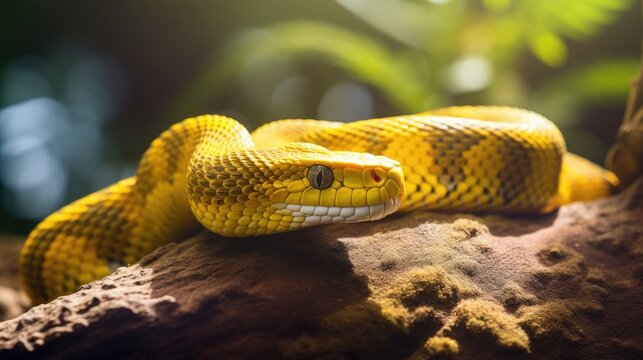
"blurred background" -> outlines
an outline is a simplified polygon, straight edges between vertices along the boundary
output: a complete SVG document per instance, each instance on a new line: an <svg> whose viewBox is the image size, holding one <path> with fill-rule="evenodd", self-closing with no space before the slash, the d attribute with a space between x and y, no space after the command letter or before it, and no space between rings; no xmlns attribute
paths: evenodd
<svg viewBox="0 0 643 360"><path fill-rule="evenodd" d="M251 130L266 122L281 118L319 118L344 121L416 112L447 105L470 104L492 104L524 107L542 113L558 124L565 134L569 149L601 163L620 123L632 78L638 71L641 48L641 2L630 0L350 0L322 1L274 0L270 1L140 0L134 1L24 0L1 2L0 11L0 233L26 234L37 221L66 203L134 173L138 159L151 140L171 124L189 116L205 113L222 113L238 119Z"/></svg>

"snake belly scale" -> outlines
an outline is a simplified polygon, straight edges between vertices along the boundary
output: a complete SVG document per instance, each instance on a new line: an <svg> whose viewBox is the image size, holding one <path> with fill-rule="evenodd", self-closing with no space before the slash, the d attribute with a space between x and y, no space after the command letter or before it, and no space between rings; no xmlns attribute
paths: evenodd
<svg viewBox="0 0 643 360"><path fill-rule="evenodd" d="M154 140L141 159L136 175L69 204L45 219L30 234L21 253L21 284L35 304L75 291L81 285L109 274L118 266L134 263L157 247L183 238L201 225L222 236L252 236L290 231L316 225L376 220L394 212L421 209L508 213L545 213L571 201L588 200L608 195L619 182L613 174L586 160L566 152L563 138L556 126L540 115L521 109L498 107L451 107L420 114L343 123L313 120L279 120L260 127L251 136L241 124L227 117L211 115L190 118L174 125Z"/></svg>

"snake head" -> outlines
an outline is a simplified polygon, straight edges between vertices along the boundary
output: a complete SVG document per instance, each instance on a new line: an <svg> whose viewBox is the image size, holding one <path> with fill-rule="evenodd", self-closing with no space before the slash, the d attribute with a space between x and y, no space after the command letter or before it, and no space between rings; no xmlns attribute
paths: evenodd
<svg viewBox="0 0 643 360"><path fill-rule="evenodd" d="M208 188L197 189L198 199L188 184L188 192L193 211L201 223L213 232L228 236L247 236L283 232L317 225L355 222L381 219L397 210L405 194L403 173L399 163L386 157L354 152L331 151L319 146L305 143L293 143L273 149L249 149L218 157L221 163L210 168L219 172L205 171L205 177L210 180Z"/></svg>

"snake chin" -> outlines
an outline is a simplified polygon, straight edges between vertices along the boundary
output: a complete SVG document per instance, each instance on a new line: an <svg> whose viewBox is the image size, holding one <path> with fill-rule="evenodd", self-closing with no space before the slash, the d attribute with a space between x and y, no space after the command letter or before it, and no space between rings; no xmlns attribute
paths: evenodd
<svg viewBox="0 0 643 360"><path fill-rule="evenodd" d="M296 217L303 217L304 219L300 226L305 227L328 224L349 223L377 220L381 219L388 215L397 211L401 203L401 196L375 205L370 205L355 207L339 207L317 206L310 206L294 204L278 203L272 206L278 209L286 209L292 212L291 216Z"/></svg>

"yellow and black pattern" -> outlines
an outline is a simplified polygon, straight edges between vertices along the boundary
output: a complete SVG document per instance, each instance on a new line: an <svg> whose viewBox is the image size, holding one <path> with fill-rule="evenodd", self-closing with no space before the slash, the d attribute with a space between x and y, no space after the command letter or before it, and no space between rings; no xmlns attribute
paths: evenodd
<svg viewBox="0 0 643 360"><path fill-rule="evenodd" d="M21 280L24 288L36 304L76 290L82 284L109 274L118 266L133 263L160 245L181 239L200 224L218 234L226 236L251 236L288 231L324 224L377 220L397 210L428 209L514 213L545 212L571 201L592 199L607 195L618 181L614 175L583 159L566 153L563 137L553 123L539 115L524 110L498 107L454 107L413 115L344 123L310 120L280 120L261 127L251 135L237 121L221 116L203 116L187 119L173 126L155 139L141 159L136 175L66 206L48 217L32 231L23 248L21 259Z"/></svg>
<svg viewBox="0 0 643 360"><path fill-rule="evenodd" d="M608 195L619 181L613 174L586 160L566 152L564 140L560 132L552 122L538 114L526 110L503 107L478 107L450 107L415 115L366 120L346 124L326 121L292 119L276 121L262 126L252 134L256 146L268 146L270 142L279 143L298 141L314 143L334 151L347 150L383 155L401 162L404 174L407 194L399 210L427 209L513 213L527 213L548 212L566 203L594 199ZM299 123L303 124L301 132L294 131ZM289 130L285 132L278 132L281 127Z"/></svg>
<svg viewBox="0 0 643 360"><path fill-rule="evenodd" d="M21 276L22 286L35 303L43 302L71 289L77 289L80 285L105 276L112 272L116 264L122 263L127 251L131 251L128 247L128 235L136 223L135 218L130 215L136 206L136 197L131 193L135 182L133 178L128 178L108 188L85 197L67 206L45 219L30 235L23 249L21 259Z"/></svg>
<svg viewBox="0 0 643 360"><path fill-rule="evenodd" d="M368 211L371 218L375 215L371 213L381 205L386 214L392 212L384 206L397 202L396 210L403 190L402 174L398 163L389 159L368 154L348 153L335 153L318 146L302 143L290 143L277 148L263 149L248 149L225 156L214 162L206 156L194 156L190 169L199 169L188 183L189 202L195 215L203 225L215 232L227 236L252 236L298 229L304 227L321 224L367 220L355 218L353 211ZM324 166L332 171L334 179L326 189L314 188L307 177L308 171L312 166ZM372 181L371 171L378 180Z"/></svg>
<svg viewBox="0 0 643 360"><path fill-rule="evenodd" d="M249 236L287 231L315 225L379 219L397 210L404 195L403 175L398 162L381 156L347 152L333 152L313 144L289 143L272 149L256 149L247 130L234 120L220 116L199 116L176 124L155 139L141 159L136 175L66 206L48 217L31 232L22 251L21 262L21 283L35 304L76 290L80 285L107 275L119 266L134 263L160 245L183 238L201 224L217 234L228 236ZM325 183L316 184L317 178L308 176L312 169L326 174Z"/></svg>

